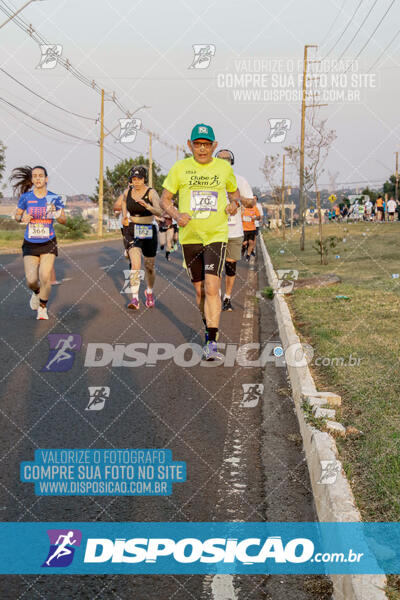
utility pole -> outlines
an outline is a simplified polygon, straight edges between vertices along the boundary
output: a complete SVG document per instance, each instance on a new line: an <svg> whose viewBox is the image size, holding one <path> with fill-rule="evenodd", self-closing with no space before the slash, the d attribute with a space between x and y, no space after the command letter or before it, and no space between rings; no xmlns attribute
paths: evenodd
<svg viewBox="0 0 400 600"><path fill-rule="evenodd" d="M282 178L281 199L281 207L282 217L281 215L282 223L282 237L284 241L285 239L285 204L284 206L285 198L285 155L283 155L283 163Z"/></svg>
<svg viewBox="0 0 400 600"><path fill-rule="evenodd" d="M100 157L99 180L99 186L98 209L98 233L99 237L103 237L103 193L104 161L104 88L101 91L101 107L100 130Z"/></svg>
<svg viewBox="0 0 400 600"><path fill-rule="evenodd" d="M179 145L176 145L176 161L180 160L179 159Z"/></svg>
<svg viewBox="0 0 400 600"><path fill-rule="evenodd" d="M399 176L398 165L399 153L398 151L394 154L396 154L396 161L395 180L395 199L397 203L398 201L398 190Z"/></svg>
<svg viewBox="0 0 400 600"><path fill-rule="evenodd" d="M305 205L304 182L304 155L305 133L305 127L306 109L309 108L327 106L327 104L314 104L308 105L306 104L307 86L308 53L308 48L318 48L318 45L305 45L304 48L303 76L302 95L301 122L300 160L300 175L299 194L300 216L301 229L300 244L300 250L304 252L305 234ZM321 62L319 61L311 61L314 62Z"/></svg>
<svg viewBox="0 0 400 600"><path fill-rule="evenodd" d="M100 129L100 156L99 179L98 225L98 233L99 237L103 237L103 226L104 182L104 141L107 136L112 134L114 130L118 128L119 124L105 134L104 131L104 104L105 92L103 88L101 91L101 106ZM132 113L128 113L128 118L143 108L151 108L147 106L141 106Z"/></svg>
<svg viewBox="0 0 400 600"><path fill-rule="evenodd" d="M153 169L152 150L152 132L149 132L149 187L153 187Z"/></svg>

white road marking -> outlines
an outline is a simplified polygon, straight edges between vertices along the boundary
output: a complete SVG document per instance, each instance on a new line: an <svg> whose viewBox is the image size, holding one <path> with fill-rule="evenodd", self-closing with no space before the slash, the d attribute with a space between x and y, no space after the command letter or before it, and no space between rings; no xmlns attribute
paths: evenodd
<svg viewBox="0 0 400 600"><path fill-rule="evenodd" d="M237 596L233 586L233 575L218 574L213 577L211 585L211 589L213 596L214 600L237 600Z"/></svg>
<svg viewBox="0 0 400 600"><path fill-rule="evenodd" d="M242 458L243 444L242 436L246 428L239 430L232 427L236 419L229 419L227 427L227 433L224 444L223 455L223 463L227 463L226 468L223 472L221 479L224 487L217 490L223 504L228 496L237 498L244 494L246 489L246 484L240 482L246 477L246 461ZM251 266L248 272L245 299L239 345L241 347L253 341L254 312L255 306L253 299L257 276L254 266L254 259L252 259ZM234 576L230 574L220 574L211 577L211 591L213 600L239 600L233 585ZM243 412L240 406L241 401L234 387L231 409L231 414L238 415L238 411ZM236 510L228 507L226 512L233 513L237 516L232 521L241 520ZM210 579L206 577L203 589L210 585Z"/></svg>

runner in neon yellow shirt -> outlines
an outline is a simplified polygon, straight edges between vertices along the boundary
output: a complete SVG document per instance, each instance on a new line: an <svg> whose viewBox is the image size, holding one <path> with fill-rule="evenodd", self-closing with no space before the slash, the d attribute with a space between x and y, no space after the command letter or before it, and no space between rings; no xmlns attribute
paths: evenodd
<svg viewBox="0 0 400 600"><path fill-rule="evenodd" d="M209 125L199 124L193 128L188 146L194 156L175 162L163 184L164 189L161 198L162 208L177 221L179 228L179 240L181 244L187 270L195 288L197 304L206 327L206 343L203 350L204 360L223 360L223 356L217 352L218 329L221 309L220 292L222 271L224 267L228 234L228 215L236 214L240 201L236 179L230 164L223 159L213 158L213 154L217 146L213 129ZM179 209L173 206L172 197L179 192Z"/></svg>

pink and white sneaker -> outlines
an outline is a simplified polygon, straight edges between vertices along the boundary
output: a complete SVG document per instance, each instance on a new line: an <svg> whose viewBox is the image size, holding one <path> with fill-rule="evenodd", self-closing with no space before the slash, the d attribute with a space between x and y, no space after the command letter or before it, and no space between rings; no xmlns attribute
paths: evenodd
<svg viewBox="0 0 400 600"><path fill-rule="evenodd" d="M138 310L139 308L139 302L137 297L133 297L127 306L128 309L133 309Z"/></svg>
<svg viewBox="0 0 400 600"><path fill-rule="evenodd" d="M145 290L146 301L145 304L147 308L151 308L155 306L155 302L153 293L151 292L147 292L147 290Z"/></svg>

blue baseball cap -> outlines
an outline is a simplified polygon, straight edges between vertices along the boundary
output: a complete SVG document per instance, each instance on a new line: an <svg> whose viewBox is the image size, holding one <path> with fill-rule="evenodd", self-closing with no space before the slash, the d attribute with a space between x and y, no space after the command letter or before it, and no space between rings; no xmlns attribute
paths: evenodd
<svg viewBox="0 0 400 600"><path fill-rule="evenodd" d="M199 139L205 139L209 140L213 142L215 141L215 135L212 127L201 123L194 126L191 133L191 141Z"/></svg>

